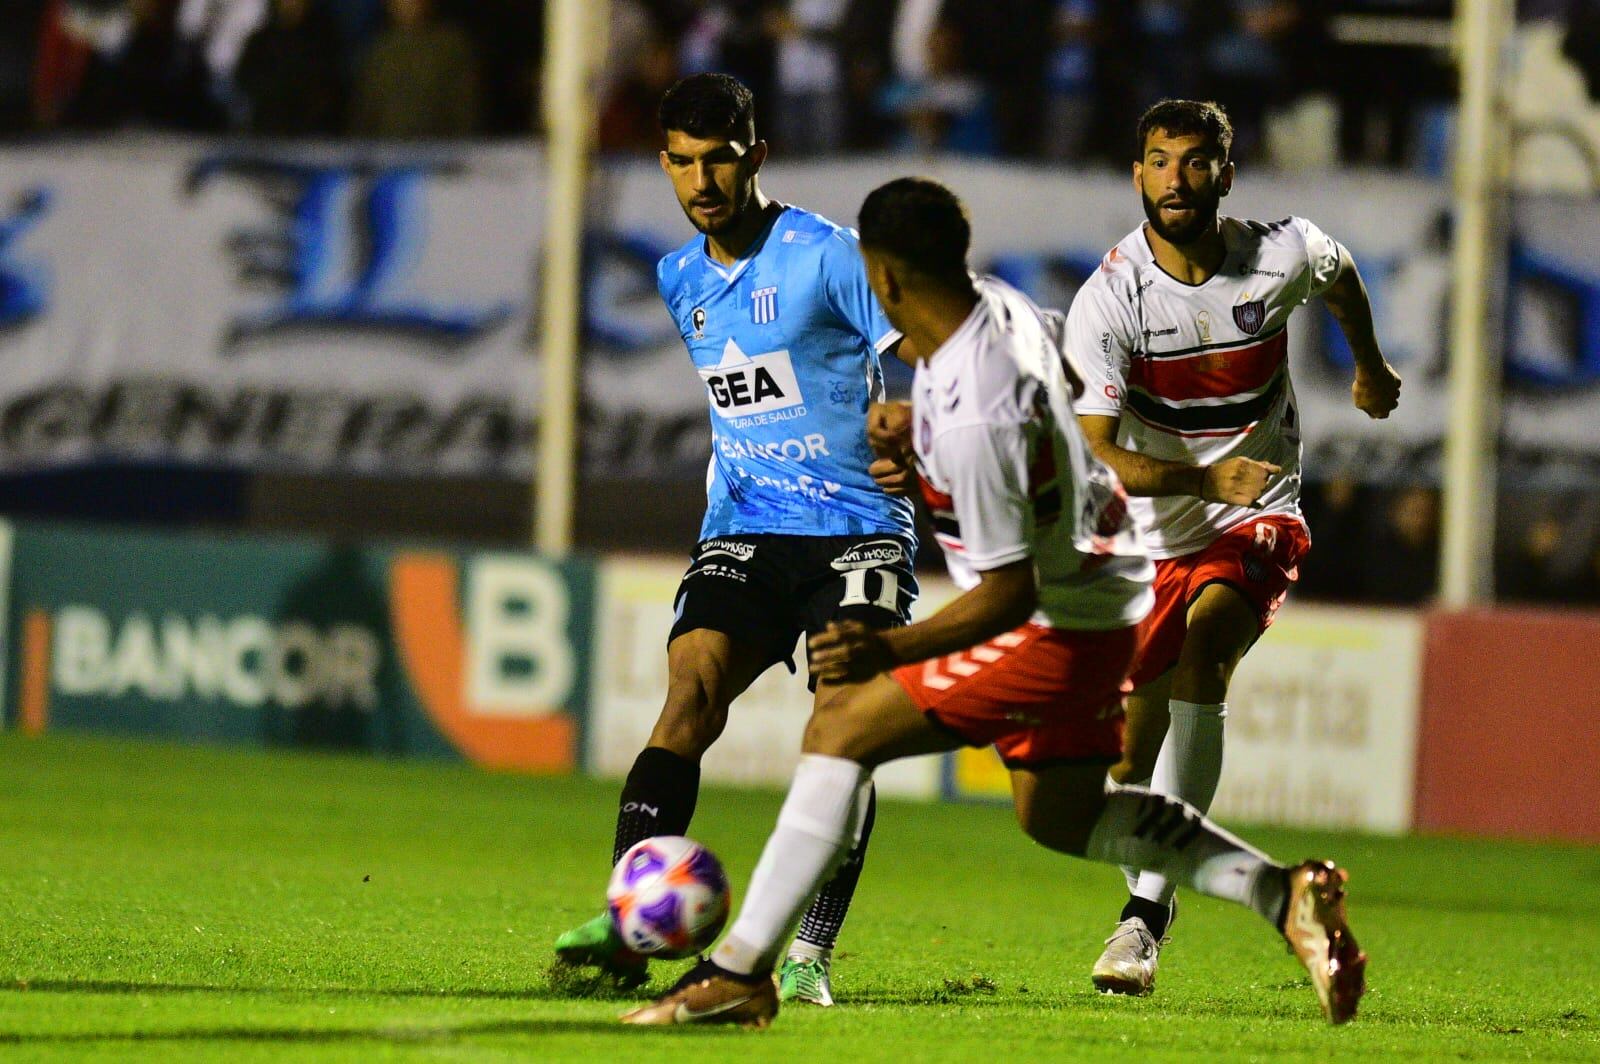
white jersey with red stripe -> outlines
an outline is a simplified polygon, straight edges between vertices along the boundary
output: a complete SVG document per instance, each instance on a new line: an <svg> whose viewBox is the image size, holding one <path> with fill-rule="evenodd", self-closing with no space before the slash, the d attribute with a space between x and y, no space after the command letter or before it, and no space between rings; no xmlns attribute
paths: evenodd
<svg viewBox="0 0 1600 1064"><path fill-rule="evenodd" d="M1060 629L1107 630L1136 624L1151 610L1154 571L1116 475L1094 458L1077 422L1063 348L1064 321L1060 313L1043 311L1015 289L993 278L978 278L979 301L961 327L917 367L913 388L914 443L922 486L953 578L963 589L977 585L980 573L1032 557L1039 575L1039 603L1033 622Z"/></svg>
<svg viewBox="0 0 1600 1064"><path fill-rule="evenodd" d="M1338 276L1341 246L1310 222L1297 216L1269 224L1225 217L1219 220L1227 251L1221 269L1204 283L1189 286L1159 268L1142 225L1111 250L1077 295L1068 316L1067 349L1087 384L1076 406L1080 414L1120 416L1118 445L1161 460L1206 466L1238 455L1281 466L1255 509L1207 502L1189 495L1131 499L1153 558L1177 557L1203 549L1229 528L1263 515L1285 515L1300 519L1300 423L1288 367L1288 320L1293 310L1326 290Z"/></svg>

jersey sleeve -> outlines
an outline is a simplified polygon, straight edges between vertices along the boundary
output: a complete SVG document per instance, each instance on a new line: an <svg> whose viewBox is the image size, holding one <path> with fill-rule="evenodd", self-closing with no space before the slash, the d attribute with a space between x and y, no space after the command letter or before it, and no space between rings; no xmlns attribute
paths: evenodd
<svg viewBox="0 0 1600 1064"><path fill-rule="evenodd" d="M658 261L656 269L657 287L658 293L669 314L676 324L677 316L674 304L676 271L673 269L672 258L670 254Z"/></svg>
<svg viewBox="0 0 1600 1064"><path fill-rule="evenodd" d="M1040 308L1040 318L1048 343L1062 364L1069 392L1075 406L1084 389L1084 380L1075 360L1068 353L1067 315L1056 308Z"/></svg>
<svg viewBox="0 0 1600 1064"><path fill-rule="evenodd" d="M871 290L859 250L859 240L851 230L839 229L831 234L822 252L823 290L829 307L881 354L901 338L901 334L891 325Z"/></svg>
<svg viewBox="0 0 1600 1064"><path fill-rule="evenodd" d="M1134 349L1133 338L1113 294L1092 282L1081 288L1074 299L1066 319L1065 351L1084 382L1084 393L1073 402L1077 413L1120 417L1125 403L1127 377Z"/></svg>
<svg viewBox="0 0 1600 1064"><path fill-rule="evenodd" d="M951 497L963 544L965 561L976 571L992 570L1031 556L1031 512L1028 493L1028 439L1021 424L961 426L944 431L936 440L937 461Z"/></svg>
<svg viewBox="0 0 1600 1064"><path fill-rule="evenodd" d="M1303 241L1307 260L1306 291L1301 302L1307 302L1322 295L1337 279L1344 250L1339 243L1307 219L1292 216L1289 220L1289 225Z"/></svg>

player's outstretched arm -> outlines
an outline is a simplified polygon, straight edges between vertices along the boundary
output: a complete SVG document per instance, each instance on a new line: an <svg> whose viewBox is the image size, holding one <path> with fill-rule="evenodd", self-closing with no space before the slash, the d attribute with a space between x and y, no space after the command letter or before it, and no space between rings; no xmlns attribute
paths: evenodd
<svg viewBox="0 0 1600 1064"><path fill-rule="evenodd" d="M1398 404L1402 378L1383 356L1376 336L1368 293L1353 259L1346 250L1341 249L1341 261L1337 278L1323 294L1324 301L1338 323L1354 358L1356 367L1352 391L1354 404L1371 417L1377 419L1387 418Z"/></svg>
<svg viewBox="0 0 1600 1064"><path fill-rule="evenodd" d="M1037 578L1032 557L980 573L981 582L927 619L903 628L875 631L856 621L835 622L807 642L811 671L819 680L838 683L862 681L896 666L920 661L971 648L1025 623L1037 606Z"/></svg>
<svg viewBox="0 0 1600 1064"><path fill-rule="evenodd" d="M1079 421L1095 456L1114 471L1128 493L1135 496L1193 496L1211 502L1242 506L1254 506L1274 476L1282 470L1279 466L1242 457L1231 458L1211 465L1201 466L1158 459L1124 449L1115 443L1120 418L1102 415L1080 415Z"/></svg>

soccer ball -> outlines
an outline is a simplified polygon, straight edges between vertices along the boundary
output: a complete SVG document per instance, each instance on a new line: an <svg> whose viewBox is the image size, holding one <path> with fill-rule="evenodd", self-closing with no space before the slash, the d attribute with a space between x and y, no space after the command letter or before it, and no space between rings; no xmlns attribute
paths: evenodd
<svg viewBox="0 0 1600 1064"><path fill-rule="evenodd" d="M716 857L700 844L681 836L663 836L646 839L632 846L618 862L612 874L607 893L610 912L617 931L628 948L639 953L665 958L690 957L711 943L720 932L729 914L730 894L726 876Z"/></svg>

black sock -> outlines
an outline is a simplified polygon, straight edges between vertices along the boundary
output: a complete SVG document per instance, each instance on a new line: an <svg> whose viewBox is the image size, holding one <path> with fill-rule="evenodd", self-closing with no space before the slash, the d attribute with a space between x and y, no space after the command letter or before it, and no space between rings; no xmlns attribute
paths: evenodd
<svg viewBox="0 0 1600 1064"><path fill-rule="evenodd" d="M1281 933L1285 931L1289 901L1292 893L1290 883L1293 869L1285 867L1280 871L1282 896L1282 901L1279 907L1274 923L1276 927Z"/></svg>
<svg viewBox="0 0 1600 1064"><path fill-rule="evenodd" d="M869 789L869 799L860 839L833 877L823 886L803 916L796 938L818 948L831 950L835 945L850 906L861 872L867 847L875 821L876 796L874 787Z"/></svg>
<svg viewBox="0 0 1600 1064"><path fill-rule="evenodd" d="M1121 914L1120 921L1136 917L1142 919L1152 935L1159 941L1164 935L1169 923L1171 912L1170 903L1166 904L1131 895Z"/></svg>
<svg viewBox="0 0 1600 1064"><path fill-rule="evenodd" d="M699 764L662 747L646 747L637 757L626 780L620 797L612 862L614 867L628 849L643 839L658 836L685 835L696 807L700 770Z"/></svg>

